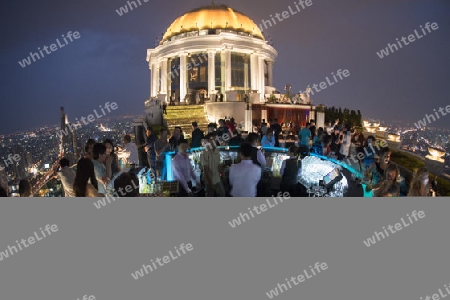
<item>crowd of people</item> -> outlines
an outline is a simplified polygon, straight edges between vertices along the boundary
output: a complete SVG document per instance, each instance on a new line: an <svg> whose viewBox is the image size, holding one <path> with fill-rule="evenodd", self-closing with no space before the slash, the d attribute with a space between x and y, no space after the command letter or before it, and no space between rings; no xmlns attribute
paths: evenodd
<svg viewBox="0 0 450 300"><path fill-rule="evenodd" d="M101 143L91 139L87 140L84 150L84 156L76 163L76 172L71 168L68 159L64 158L60 159L60 171L58 172L64 191L66 197L102 197L106 195L108 186L113 178L120 174L114 181L114 188L118 183L134 180L137 184L137 178L133 172L128 172L122 173L122 169L132 169L139 165L138 149L137 145L133 142L130 135L124 135L122 142L122 148L116 147L111 139L106 139Z"/></svg>
<svg viewBox="0 0 450 300"><path fill-rule="evenodd" d="M147 158L147 162L139 164L138 146L133 142L130 135L124 135L122 148L115 147L112 139L107 139L100 143L91 138L86 142L84 155L77 163L75 172L70 166L69 162L65 157L60 160L59 176L66 197L104 197L114 177L114 191L121 191L120 196L139 196L139 181L136 175L138 167L145 165L151 170L155 181L164 181L167 177L166 153L175 152L172 162L172 172L174 180L179 181L178 196L194 196L193 183L197 176L187 150L202 147L199 163L201 174L201 182L206 196L226 196L226 190L222 179L224 172L220 157L218 146L239 146L239 155L238 162L230 166L228 176L231 196L252 197L259 195L257 191L262 182L262 174L267 165L265 156L261 147L280 147L279 137L283 129L276 118L268 123L263 122L256 132L249 132L245 140L241 135L233 118L219 120L217 124L209 123L206 134L199 128L197 122L192 122L191 142L186 139L181 127L175 127L169 139L167 128L161 128L157 135L150 126L146 128L146 141L142 146ZM280 171L281 177L280 190L295 196L300 196L298 178L301 174L302 158L312 153L339 160L357 167L364 176L367 186L373 190L373 195L377 197L402 196L436 196L427 168L422 168L416 171L411 181L409 191L402 194L399 182L400 172L398 166L390 161L392 151L371 135L367 137L342 123L338 119L333 122L327 122L327 126L317 128L313 119L298 131L298 145L289 145L288 150L288 158L282 162ZM31 193L31 185L26 181L20 182L19 191L21 197L29 197ZM0 196L4 193L0 189Z"/></svg>
<svg viewBox="0 0 450 300"><path fill-rule="evenodd" d="M299 131L299 143L300 151L311 152L331 158L333 158L355 167L364 175L364 182L367 183L367 188L373 190L373 196L378 197L415 196L436 196L435 188L429 178L429 171L425 168L421 168L416 171L409 186L409 190L402 194L399 181L401 179L399 167L390 160L392 152L384 140L377 140L372 134L366 137L361 133L350 127L344 124L340 124L339 119L336 119L334 123L328 122L325 128L319 127L317 130L313 119L303 128Z"/></svg>

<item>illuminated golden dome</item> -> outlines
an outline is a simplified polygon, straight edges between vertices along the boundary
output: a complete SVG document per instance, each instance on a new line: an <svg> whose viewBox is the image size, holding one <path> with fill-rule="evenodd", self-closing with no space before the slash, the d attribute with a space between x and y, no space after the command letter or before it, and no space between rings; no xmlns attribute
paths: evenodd
<svg viewBox="0 0 450 300"><path fill-rule="evenodd" d="M188 12L174 21L165 33L161 42L162 43L166 41L172 37L180 34L186 32L196 31L206 29L226 29L246 33L254 37L265 40L262 33L256 24L247 16L224 5L212 5L198 8Z"/></svg>

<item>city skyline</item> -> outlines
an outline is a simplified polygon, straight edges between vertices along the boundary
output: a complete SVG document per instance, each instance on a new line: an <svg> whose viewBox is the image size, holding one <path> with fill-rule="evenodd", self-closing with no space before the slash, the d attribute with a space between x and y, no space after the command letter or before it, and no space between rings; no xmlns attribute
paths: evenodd
<svg viewBox="0 0 450 300"><path fill-rule="evenodd" d="M274 68L274 85L281 93L286 82L292 83L294 93L305 89L308 84L319 84L339 69L350 71L350 76L337 84L330 85L313 96L314 103L361 110L364 117L390 122L398 120L413 124L439 108L447 106L445 80L449 78L450 62L445 55L450 52L449 30L450 20L446 17L450 11L450 3L443 1L430 2L418 1L369 1L319 2L312 0L310 6L287 17L283 12L295 7L294 1L282 1L261 5L253 0L244 3L234 0L220 2L248 15L257 25L274 18L272 25L263 27L265 36L279 53ZM155 47L155 38L160 38L174 20L191 9L211 3L204 1L146 3L119 17L116 10L128 3L120 0L95 3L85 1L64 3L50 0L44 4L22 1L3 4L2 19L5 24L1 31L5 48L0 55L2 67L0 73L3 115L0 121L0 136L58 123L59 106L64 106L71 122L90 113L108 101L117 103L119 108L107 116L144 115L144 100L149 97L150 75L145 59L146 49ZM404 42L381 59L377 53L416 31L421 38L408 45ZM429 126L450 129L450 121L444 116ZM41 51L41 55L25 67L17 62ZM439 27L425 35L421 31L434 22ZM24 3L30 9L22 10Z"/></svg>

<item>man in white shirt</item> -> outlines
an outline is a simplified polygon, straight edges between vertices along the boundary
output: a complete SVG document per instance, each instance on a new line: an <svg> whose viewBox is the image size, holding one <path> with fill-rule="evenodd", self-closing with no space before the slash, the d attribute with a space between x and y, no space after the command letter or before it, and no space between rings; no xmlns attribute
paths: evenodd
<svg viewBox="0 0 450 300"><path fill-rule="evenodd" d="M123 139L124 145L124 146L118 153L118 155L119 159L123 159L124 160L124 164L135 164L137 167L139 164L138 150L136 144L131 142L131 136L129 135L125 135Z"/></svg>
<svg viewBox="0 0 450 300"><path fill-rule="evenodd" d="M334 129L331 123L331 121L328 121L327 126L325 128L326 133L329 135L331 135L333 133Z"/></svg>
<svg viewBox="0 0 450 300"><path fill-rule="evenodd" d="M65 196L66 197L75 197L75 194L73 190L73 186L75 179L76 174L74 170L69 168L70 163L68 159L66 158L62 158L59 163L60 163L61 170L59 174L58 174L62 184Z"/></svg>
<svg viewBox="0 0 450 300"><path fill-rule="evenodd" d="M348 129L347 131L344 131L343 136L342 142L341 144L339 156L340 160L349 157L350 153L351 139L351 133Z"/></svg>
<svg viewBox="0 0 450 300"><path fill-rule="evenodd" d="M339 122L340 124L340 120L338 117L336 120L335 118L334 124L332 126L334 129L336 126L339 127L340 130L340 126Z"/></svg>
<svg viewBox="0 0 450 300"><path fill-rule="evenodd" d="M230 167L229 176L229 181L232 188L230 194L234 197L255 197L257 194L257 185L261 178L261 167L253 163L252 158L252 145L247 142L243 142L240 146L240 153L241 161L239 164L235 164Z"/></svg>
<svg viewBox="0 0 450 300"><path fill-rule="evenodd" d="M111 179L107 177L107 175L105 161L106 163L106 147L104 144L100 143L96 143L93 147L93 161L95 175L98 182L98 192L102 194L106 194L106 187Z"/></svg>
<svg viewBox="0 0 450 300"><path fill-rule="evenodd" d="M180 139L178 143L178 152L172 160L172 164L173 174L174 179L179 181L179 197L183 197L188 196L193 197L192 187L192 183L191 179L195 179L196 175L192 166L190 158L186 152L188 148L188 141L185 139Z"/></svg>

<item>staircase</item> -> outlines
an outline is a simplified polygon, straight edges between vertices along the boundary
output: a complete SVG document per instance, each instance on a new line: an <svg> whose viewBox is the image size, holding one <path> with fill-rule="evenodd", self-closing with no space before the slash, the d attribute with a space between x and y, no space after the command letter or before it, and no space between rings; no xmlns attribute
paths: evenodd
<svg viewBox="0 0 450 300"><path fill-rule="evenodd" d="M195 121L198 123L199 128L205 132L207 131L207 126L209 123L205 110L205 105L180 105L178 106L167 106L167 115L164 115L170 133L172 133L174 128L177 126L181 127L185 135L188 134L190 135L192 131L192 127L191 123Z"/></svg>

